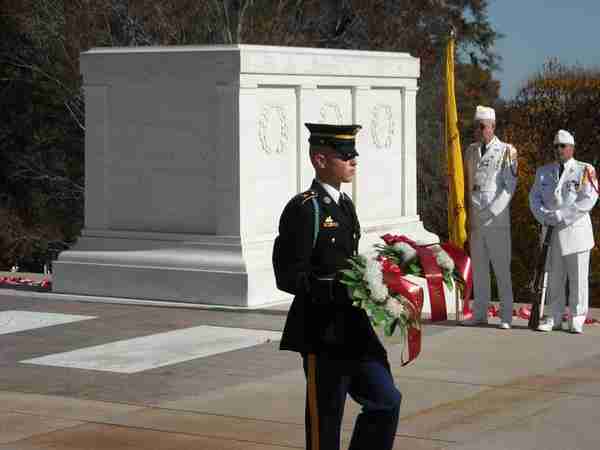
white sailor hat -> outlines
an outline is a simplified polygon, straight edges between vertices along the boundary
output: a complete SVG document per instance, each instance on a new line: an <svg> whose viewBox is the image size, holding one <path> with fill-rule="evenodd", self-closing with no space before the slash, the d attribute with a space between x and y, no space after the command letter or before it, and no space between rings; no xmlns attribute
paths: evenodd
<svg viewBox="0 0 600 450"><path fill-rule="evenodd" d="M495 121L496 117L495 116L495 111L493 108L480 105L479 104L476 108L475 117L474 119L479 121L484 120L490 120Z"/></svg>
<svg viewBox="0 0 600 450"><path fill-rule="evenodd" d="M565 130L560 129L556 134L554 140L554 144L564 144L573 145L574 147L575 143L574 137L572 134Z"/></svg>

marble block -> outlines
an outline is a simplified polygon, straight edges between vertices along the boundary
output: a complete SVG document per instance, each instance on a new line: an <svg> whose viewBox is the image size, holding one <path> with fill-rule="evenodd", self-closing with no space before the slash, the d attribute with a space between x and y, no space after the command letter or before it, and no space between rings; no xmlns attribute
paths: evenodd
<svg viewBox="0 0 600 450"><path fill-rule="evenodd" d="M271 266L271 252L281 211L291 196L308 188L314 175L308 157L308 134L304 122L358 123L364 126L358 137L359 169L355 183L345 187L355 200L364 231L363 248L374 243L382 233L400 233L429 244L438 238L425 230L416 212L416 135L415 112L419 60L403 53L234 45L230 46L178 47L99 48L81 54L86 104L85 169L85 225L78 243L54 262L54 291L67 293L256 307L290 298L276 289Z"/></svg>

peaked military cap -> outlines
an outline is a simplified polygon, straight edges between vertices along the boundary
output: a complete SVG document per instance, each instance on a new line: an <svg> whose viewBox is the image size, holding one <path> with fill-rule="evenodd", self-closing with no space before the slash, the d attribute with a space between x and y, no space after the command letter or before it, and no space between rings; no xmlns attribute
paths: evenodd
<svg viewBox="0 0 600 450"><path fill-rule="evenodd" d="M305 125L310 132L309 142L314 145L324 145L331 146L335 151L341 155L342 159L349 160L359 156L355 146L356 135L363 126L357 125L340 125L322 124L306 123Z"/></svg>

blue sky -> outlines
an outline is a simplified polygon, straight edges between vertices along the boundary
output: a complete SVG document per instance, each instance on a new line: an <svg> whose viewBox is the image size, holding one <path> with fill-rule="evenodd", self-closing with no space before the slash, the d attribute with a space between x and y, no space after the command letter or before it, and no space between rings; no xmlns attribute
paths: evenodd
<svg viewBox="0 0 600 450"><path fill-rule="evenodd" d="M538 71L549 57L558 57L561 62L567 64L580 64L585 66L600 67L600 0L489 0L489 18L496 30L505 35L495 46L497 53L503 57L501 64L502 70L495 73L495 77L501 81L501 97L508 99L514 97L522 83L531 75Z"/></svg>

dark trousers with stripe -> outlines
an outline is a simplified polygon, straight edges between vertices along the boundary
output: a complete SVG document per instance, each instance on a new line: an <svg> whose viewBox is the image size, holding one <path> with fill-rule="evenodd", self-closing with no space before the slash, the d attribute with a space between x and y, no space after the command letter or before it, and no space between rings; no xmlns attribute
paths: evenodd
<svg viewBox="0 0 600 450"><path fill-rule="evenodd" d="M308 354L303 359L307 383L306 426L306 450L340 450L340 431L346 398L348 394L363 407L357 418L351 440L349 450L392 450L394 438L397 427L402 396L396 387L388 367L380 361L342 361L322 355Z"/></svg>

